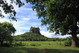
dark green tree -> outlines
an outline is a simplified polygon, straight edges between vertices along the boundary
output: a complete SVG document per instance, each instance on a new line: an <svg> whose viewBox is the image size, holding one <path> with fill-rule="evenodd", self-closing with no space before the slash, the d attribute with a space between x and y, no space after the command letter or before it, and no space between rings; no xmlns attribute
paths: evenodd
<svg viewBox="0 0 79 53"><path fill-rule="evenodd" d="M48 30L55 32L57 33L55 34L59 34L59 33L63 35L67 34L71 34L72 36L72 45L70 46L75 47L78 45L77 39L77 35L79 31L78 27L77 22L79 22L79 0L26 0L26 1L31 3L32 5L33 3L33 7L32 7L34 11L34 8L37 12L37 14L39 18L43 17L41 21L42 21L42 25L44 25L48 24L49 26L48 25Z"/></svg>
<svg viewBox="0 0 79 53"><path fill-rule="evenodd" d="M11 35L14 33L15 33L16 30L15 29L11 23L5 22L4 23L0 23L0 46L3 46L4 42L5 41L9 41L7 42L11 43L13 39Z"/></svg>
<svg viewBox="0 0 79 53"><path fill-rule="evenodd" d="M22 0L12 0L8 1L10 2L10 4L6 1L8 0L0 0L0 17L4 17L5 16L1 13L4 12L5 14L9 14L9 19L16 20L15 15L16 17L16 12L14 8L13 4L15 4L19 7L20 7L25 4L22 2L20 1Z"/></svg>

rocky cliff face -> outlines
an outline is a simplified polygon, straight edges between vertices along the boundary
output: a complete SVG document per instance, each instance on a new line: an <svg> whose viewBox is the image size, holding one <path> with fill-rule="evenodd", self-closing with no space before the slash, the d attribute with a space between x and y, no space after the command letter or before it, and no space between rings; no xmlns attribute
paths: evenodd
<svg viewBox="0 0 79 53"><path fill-rule="evenodd" d="M35 33L41 35L40 30L38 27L31 27L30 30L30 32Z"/></svg>

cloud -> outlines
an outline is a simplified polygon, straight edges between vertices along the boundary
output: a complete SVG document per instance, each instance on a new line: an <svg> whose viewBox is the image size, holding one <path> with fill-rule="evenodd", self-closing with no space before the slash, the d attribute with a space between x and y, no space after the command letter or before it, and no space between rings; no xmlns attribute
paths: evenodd
<svg viewBox="0 0 79 53"><path fill-rule="evenodd" d="M51 38L52 37L52 33L50 33L47 31L40 31L41 34L47 37Z"/></svg>
<svg viewBox="0 0 79 53"><path fill-rule="evenodd" d="M5 18L0 18L0 22L9 22L11 21Z"/></svg>
<svg viewBox="0 0 79 53"><path fill-rule="evenodd" d="M27 20L27 21L31 19L29 18L25 18L25 17L21 20Z"/></svg>
<svg viewBox="0 0 79 53"><path fill-rule="evenodd" d="M55 33L51 33L47 31L41 31L41 34L47 37L52 38L65 38L70 36L72 35L65 35L63 36L59 34L56 35Z"/></svg>

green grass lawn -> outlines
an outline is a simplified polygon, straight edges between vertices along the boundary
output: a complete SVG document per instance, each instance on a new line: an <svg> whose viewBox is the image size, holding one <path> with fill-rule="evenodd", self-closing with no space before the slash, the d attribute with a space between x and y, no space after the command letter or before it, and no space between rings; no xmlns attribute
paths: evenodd
<svg viewBox="0 0 79 53"><path fill-rule="evenodd" d="M64 42L60 42L56 41L55 42L51 41L23 41L25 42L21 42L26 46L22 46L8 47L0 47L0 53L79 53L79 48L66 47L64 46Z"/></svg>

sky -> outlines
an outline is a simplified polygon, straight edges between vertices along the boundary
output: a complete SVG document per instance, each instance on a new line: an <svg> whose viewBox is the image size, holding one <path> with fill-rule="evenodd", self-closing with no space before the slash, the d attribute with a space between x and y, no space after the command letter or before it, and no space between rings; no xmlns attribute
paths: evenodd
<svg viewBox="0 0 79 53"><path fill-rule="evenodd" d="M24 2L26 1L22 0L25 4L25 5L19 8L17 7L19 6L14 5L15 10L17 14L16 15L17 22L15 21L10 21L10 19L8 19L8 15L5 14L5 18L0 18L0 22L5 22L6 21L12 23L16 30L15 35L19 35L25 33L25 32L29 32L31 26L32 27L39 27L40 29L40 33L45 36L51 38L64 38L69 36L70 35L61 36L60 34L56 35L54 35L56 34L52 32L51 34L48 30L47 32L47 26L41 26L41 19L38 19L38 17L36 11L33 11L32 8L33 5L29 4L31 3L26 3ZM8 0L7 0L7 2L11 2Z"/></svg>

